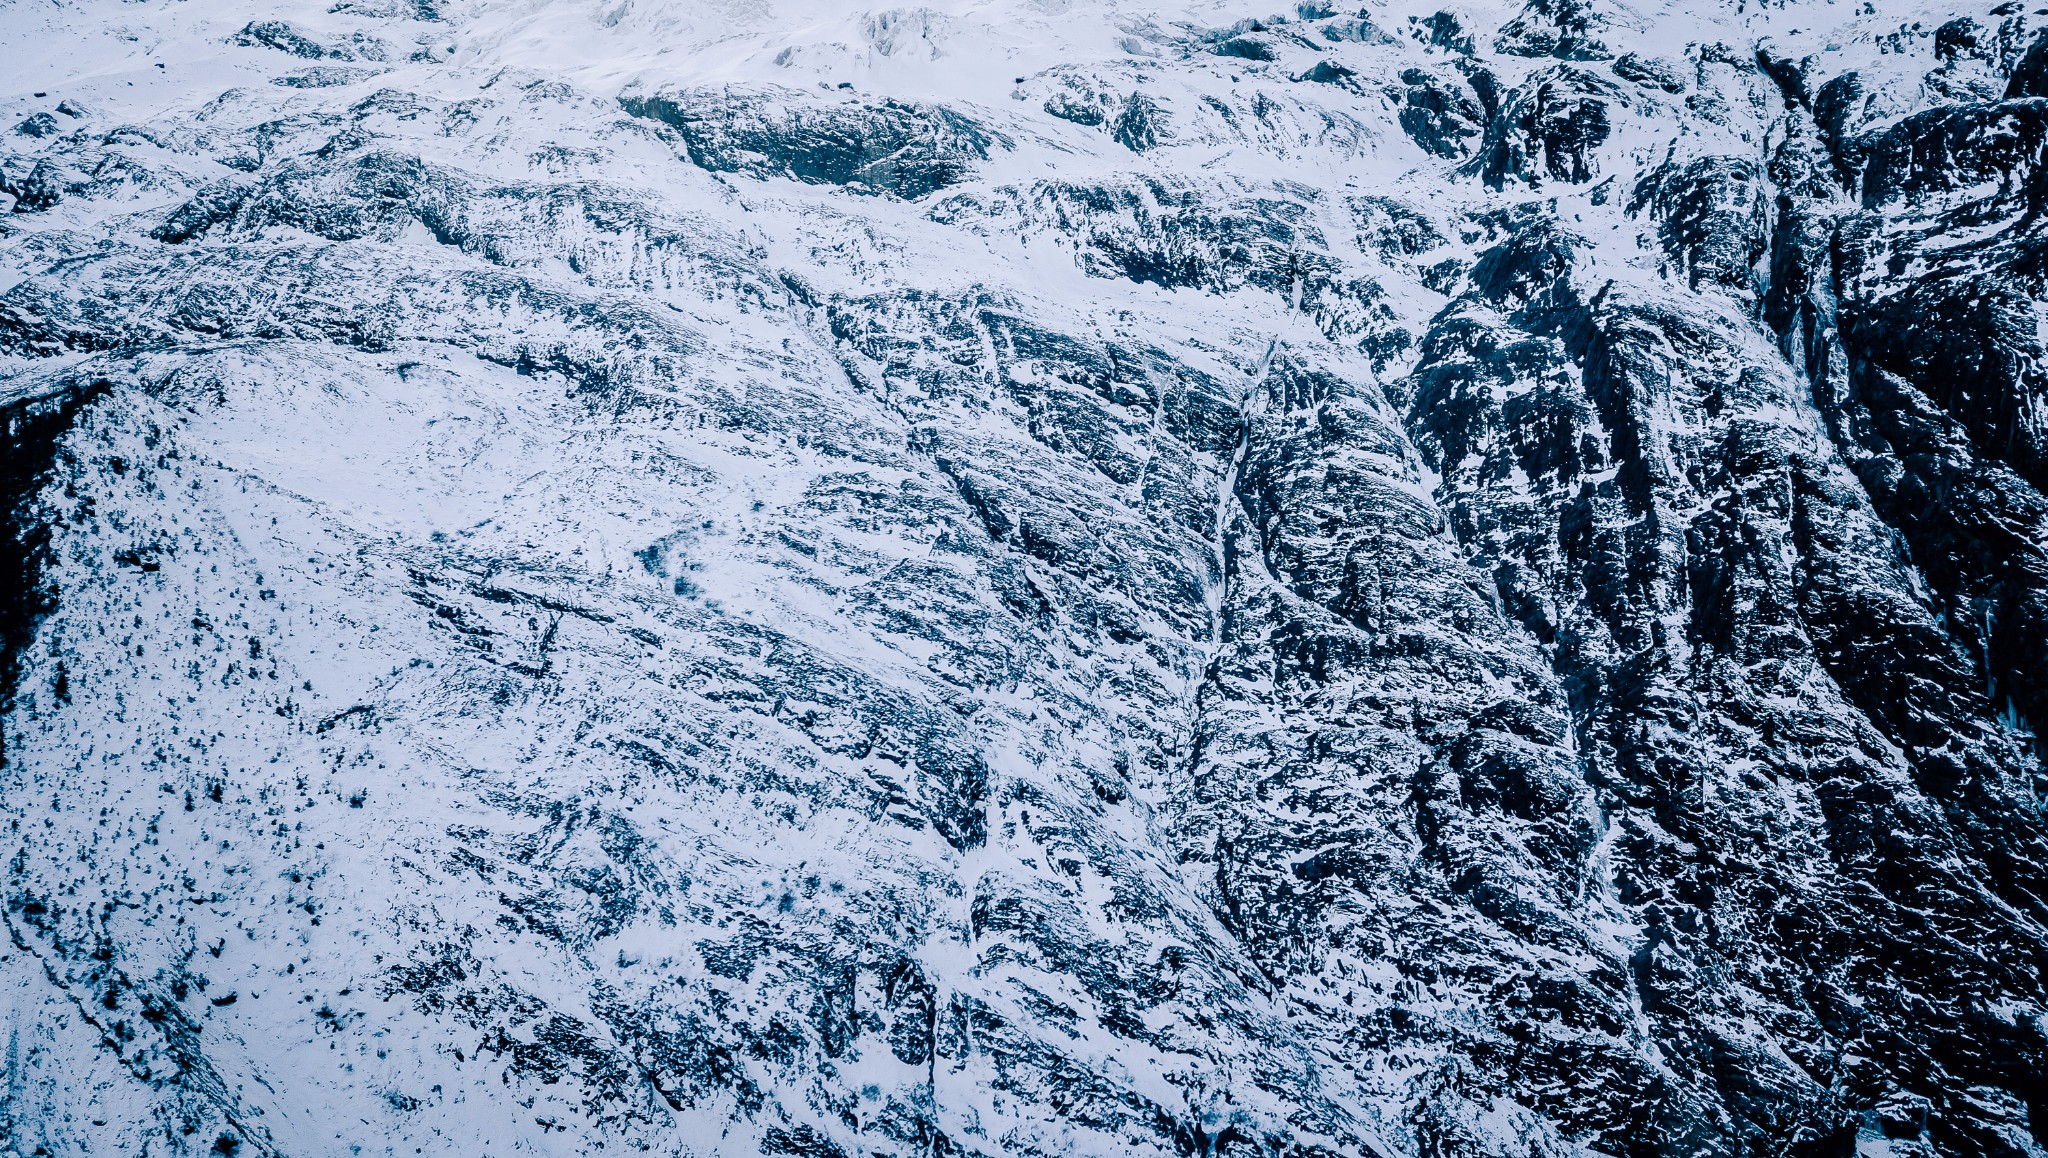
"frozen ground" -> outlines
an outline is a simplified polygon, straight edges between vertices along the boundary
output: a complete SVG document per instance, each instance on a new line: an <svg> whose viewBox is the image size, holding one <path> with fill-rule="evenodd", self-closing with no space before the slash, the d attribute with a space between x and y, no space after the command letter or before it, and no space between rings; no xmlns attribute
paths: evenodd
<svg viewBox="0 0 2048 1158"><path fill-rule="evenodd" d="M656 3L0 3L0 380L5 649L1 1141L26 1155L1402 1155L2042 1154L2048 1146L2048 842L2032 726L2048 708L2048 473L2039 227L2048 71L2032 8L1838 3L1233 6L1006 0L872 11L816 0Z"/></svg>

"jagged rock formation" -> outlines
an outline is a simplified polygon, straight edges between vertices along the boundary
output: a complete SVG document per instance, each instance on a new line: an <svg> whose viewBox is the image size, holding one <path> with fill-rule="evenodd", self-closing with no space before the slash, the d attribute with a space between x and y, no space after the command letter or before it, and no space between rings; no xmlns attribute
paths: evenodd
<svg viewBox="0 0 2048 1158"><path fill-rule="evenodd" d="M11 1154L557 1154L1522 1156L2039 1155L2048 1150L2048 771L2031 722L2048 716L2048 276L2040 235L2048 39L2031 9L1722 4L1647 11L1600 3L1249 10L1039 1L854 12L821 0L739 5L337 3L328 11L91 3L0 9L12 64L0 156L0 814L5 856L0 1140Z"/></svg>

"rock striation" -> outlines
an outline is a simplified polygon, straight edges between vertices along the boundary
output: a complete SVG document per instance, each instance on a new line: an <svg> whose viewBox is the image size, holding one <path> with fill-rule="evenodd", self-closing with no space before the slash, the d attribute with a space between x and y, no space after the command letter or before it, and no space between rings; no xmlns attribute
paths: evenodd
<svg viewBox="0 0 2048 1158"><path fill-rule="evenodd" d="M1644 10L1597 0L1292 7L1018 0L856 12L824 0L695 5L347 0L328 9L81 1L4 9L0 211L0 1154L973 1156L2041 1158L2048 1148L2048 768L2032 721L2048 718L2048 23L2024 7L1720 3Z"/></svg>

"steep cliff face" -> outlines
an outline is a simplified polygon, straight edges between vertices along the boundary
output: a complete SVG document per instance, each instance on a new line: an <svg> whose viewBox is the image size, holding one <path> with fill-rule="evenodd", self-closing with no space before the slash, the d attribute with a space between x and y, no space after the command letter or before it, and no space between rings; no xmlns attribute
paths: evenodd
<svg viewBox="0 0 2048 1158"><path fill-rule="evenodd" d="M2048 272L2041 238L2048 26L2023 6L1469 4L1237 7L1036 0L856 12L822 0L684 5L344 0L329 10L90 2L0 8L9 64L0 168L0 817L5 823L0 1142L27 1154L1281 1155L1314 1158L2048 1153L2048 770L2030 721L2048 717Z"/></svg>

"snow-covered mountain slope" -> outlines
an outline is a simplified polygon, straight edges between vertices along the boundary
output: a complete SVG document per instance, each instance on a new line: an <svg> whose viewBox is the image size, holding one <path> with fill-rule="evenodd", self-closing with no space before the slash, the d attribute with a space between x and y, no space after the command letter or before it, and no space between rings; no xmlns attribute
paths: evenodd
<svg viewBox="0 0 2048 1158"><path fill-rule="evenodd" d="M2048 1150L2048 772L2028 719L2048 718L2048 268L2043 262L2048 22L2024 5L1438 0L1269 11L1220 2L956 0L884 11L815 0L354 0L287 8L233 0L0 0L0 501L4 907L0 1137L12 1154L1078 1156L2041 1155Z"/></svg>

